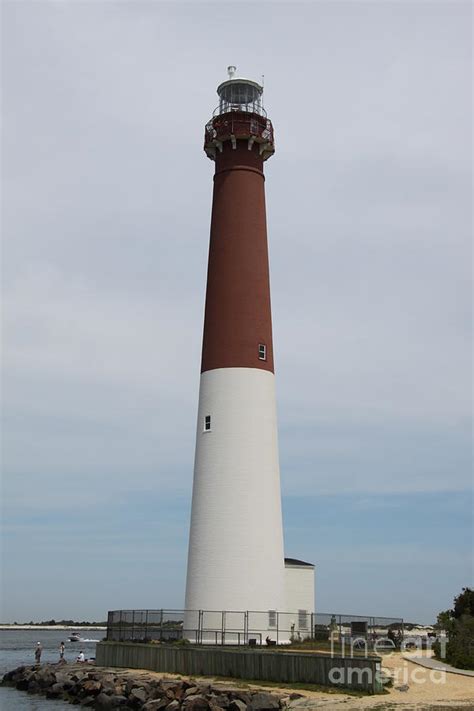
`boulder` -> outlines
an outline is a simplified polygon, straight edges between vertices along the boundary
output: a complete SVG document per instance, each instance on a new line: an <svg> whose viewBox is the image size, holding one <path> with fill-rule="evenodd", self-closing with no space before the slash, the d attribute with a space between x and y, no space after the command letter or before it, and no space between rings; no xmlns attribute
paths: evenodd
<svg viewBox="0 0 474 711"><path fill-rule="evenodd" d="M121 706L125 706L127 703L127 699L125 696L117 695L108 695L102 692L95 698L95 703L94 708L99 709L115 709Z"/></svg>
<svg viewBox="0 0 474 711"><path fill-rule="evenodd" d="M229 711L247 711L247 703L246 703L241 699L236 698L231 701L229 705Z"/></svg>
<svg viewBox="0 0 474 711"><path fill-rule="evenodd" d="M211 693L208 698L209 698L210 706L213 708L228 709L229 705L230 705L230 701L229 697L225 694L221 694Z"/></svg>
<svg viewBox="0 0 474 711"><path fill-rule="evenodd" d="M86 707L90 707L91 708L95 706L95 701L96 697L91 695L88 695L82 699L81 705Z"/></svg>
<svg viewBox="0 0 474 711"><path fill-rule="evenodd" d="M180 705L178 701L174 699L175 700L170 701L166 707L167 711L176 711L178 708L179 710Z"/></svg>
<svg viewBox="0 0 474 711"><path fill-rule="evenodd" d="M65 684L60 682L56 682L51 688L51 692L61 694L65 692Z"/></svg>
<svg viewBox="0 0 474 711"><path fill-rule="evenodd" d="M113 693L116 687L116 677L110 674L104 676L100 679L103 691L109 691Z"/></svg>
<svg viewBox="0 0 474 711"><path fill-rule="evenodd" d="M56 678L54 674L49 671L50 670L45 669L40 671L36 676L37 681L41 688L45 689L50 687L56 682Z"/></svg>
<svg viewBox="0 0 474 711"><path fill-rule="evenodd" d="M57 699L61 698L62 694L62 689L60 690L53 690L53 687L47 688L45 693L47 699ZM54 685L52 686L56 686L58 685Z"/></svg>
<svg viewBox="0 0 474 711"><path fill-rule="evenodd" d="M27 679L23 678L19 678L16 682L15 686L17 690L22 690L26 691L28 689L29 683Z"/></svg>
<svg viewBox="0 0 474 711"><path fill-rule="evenodd" d="M207 711L209 708L209 702L204 696L200 695L193 695L195 696L190 696L185 699L182 705L182 709L186 711Z"/></svg>
<svg viewBox="0 0 474 711"><path fill-rule="evenodd" d="M117 694L119 695L113 695L109 697L112 704L111 708L115 709L116 708L127 706L128 702L128 698L123 695ZM96 701L96 703L98 698L97 696Z"/></svg>
<svg viewBox="0 0 474 711"><path fill-rule="evenodd" d="M87 696L96 696L100 693L101 689L101 682L97 680L91 679L86 679L82 684L83 693Z"/></svg>
<svg viewBox="0 0 474 711"><path fill-rule="evenodd" d="M274 709L279 709L279 699L274 695L264 692L257 692L251 696L250 707L251 711L271 711Z"/></svg>
<svg viewBox="0 0 474 711"><path fill-rule="evenodd" d="M185 691L184 694L184 696L185 698L189 696L198 694L199 690L197 686L193 685L195 686L188 686Z"/></svg>
<svg viewBox="0 0 474 711"><path fill-rule="evenodd" d="M148 697L147 691L142 687L133 687L129 695L129 700L133 702L139 702L143 704L147 701Z"/></svg>
<svg viewBox="0 0 474 711"><path fill-rule="evenodd" d="M157 709L163 709L167 707L170 703L170 699L163 695L162 691L154 689L151 694L149 700L153 700Z"/></svg>
<svg viewBox="0 0 474 711"><path fill-rule="evenodd" d="M168 703L168 701L164 699L153 699L155 700L150 700L143 705L143 710L146 711L159 711L164 708L164 704Z"/></svg>
<svg viewBox="0 0 474 711"><path fill-rule="evenodd" d="M35 679L31 679L28 683L28 687L27 689L28 693L38 693L42 690L41 689L39 685Z"/></svg>

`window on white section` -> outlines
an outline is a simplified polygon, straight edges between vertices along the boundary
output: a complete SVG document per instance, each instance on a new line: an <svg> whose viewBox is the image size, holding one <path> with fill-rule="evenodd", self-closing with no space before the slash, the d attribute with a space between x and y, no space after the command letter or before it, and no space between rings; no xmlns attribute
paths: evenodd
<svg viewBox="0 0 474 711"><path fill-rule="evenodd" d="M299 629L308 629L308 615L307 610L298 610L298 625Z"/></svg>
<svg viewBox="0 0 474 711"><path fill-rule="evenodd" d="M269 627L276 627L277 625L277 614L275 610L270 610L268 614L268 623Z"/></svg>
<svg viewBox="0 0 474 711"><path fill-rule="evenodd" d="M211 431L211 417L210 415L206 415L204 419L204 431Z"/></svg>
<svg viewBox="0 0 474 711"><path fill-rule="evenodd" d="M265 344L259 344L258 349L258 356L260 360L267 360L267 348Z"/></svg>

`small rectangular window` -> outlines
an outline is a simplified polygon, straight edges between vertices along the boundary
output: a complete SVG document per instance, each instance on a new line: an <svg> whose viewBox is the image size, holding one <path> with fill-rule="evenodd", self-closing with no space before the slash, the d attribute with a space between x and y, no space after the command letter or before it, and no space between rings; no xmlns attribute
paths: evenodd
<svg viewBox="0 0 474 711"><path fill-rule="evenodd" d="M268 623L269 627L276 627L277 625L277 614L275 610L270 610L268 614Z"/></svg>
<svg viewBox="0 0 474 711"><path fill-rule="evenodd" d="M211 417L210 415L206 415L204 419L204 431L210 431L211 429Z"/></svg>
<svg viewBox="0 0 474 711"><path fill-rule="evenodd" d="M260 360L267 360L267 349L265 344L259 344L258 349L258 356Z"/></svg>
<svg viewBox="0 0 474 711"><path fill-rule="evenodd" d="M298 628L301 629L308 629L308 615L307 610L298 610Z"/></svg>

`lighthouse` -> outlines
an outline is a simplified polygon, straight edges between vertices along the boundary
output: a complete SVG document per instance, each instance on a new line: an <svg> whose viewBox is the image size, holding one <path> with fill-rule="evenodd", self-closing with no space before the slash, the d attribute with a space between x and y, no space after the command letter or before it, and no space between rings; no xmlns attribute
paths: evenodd
<svg viewBox="0 0 474 711"><path fill-rule="evenodd" d="M263 633L275 627L275 614L286 609L284 560L273 346L266 219L264 163L275 153L273 127L262 104L263 87L260 83L237 76L235 67L229 67L227 80L218 86L219 105L205 128L204 150L215 166L196 440L194 475L185 603L186 613L184 628L192 639L192 630L220 628L222 611L233 611L235 628L241 624L234 616L246 610L259 614L258 627Z"/></svg>

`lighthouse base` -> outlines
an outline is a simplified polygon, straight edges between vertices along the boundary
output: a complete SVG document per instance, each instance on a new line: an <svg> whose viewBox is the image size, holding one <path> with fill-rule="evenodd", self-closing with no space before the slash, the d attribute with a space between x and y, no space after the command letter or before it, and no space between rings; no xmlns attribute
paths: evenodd
<svg viewBox="0 0 474 711"><path fill-rule="evenodd" d="M285 610L285 588L284 563L274 373L256 368L223 368L204 372L201 376L198 417L197 436L185 606L187 610L264 611L267 617L270 611Z"/></svg>

